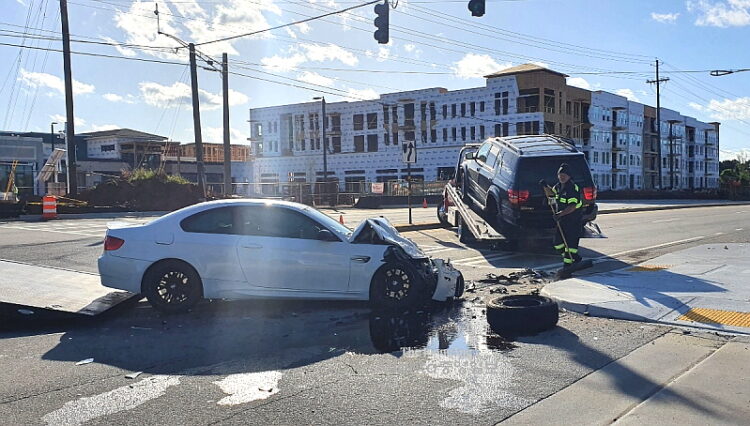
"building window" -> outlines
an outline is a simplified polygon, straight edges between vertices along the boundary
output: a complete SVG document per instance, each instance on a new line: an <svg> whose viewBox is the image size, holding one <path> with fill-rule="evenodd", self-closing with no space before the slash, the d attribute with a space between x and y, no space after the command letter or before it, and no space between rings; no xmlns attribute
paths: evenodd
<svg viewBox="0 0 750 426"><path fill-rule="evenodd" d="M397 132L393 132L392 135L392 144L394 145L398 145L399 143L399 133Z"/></svg>
<svg viewBox="0 0 750 426"><path fill-rule="evenodd" d="M378 135L376 134L369 134L371 135L367 135L367 151L370 152L377 152L378 150Z"/></svg>
<svg viewBox="0 0 750 426"><path fill-rule="evenodd" d="M499 137L502 136L502 131L501 124L495 124L494 129L494 135L495 137Z"/></svg>
<svg viewBox="0 0 750 426"><path fill-rule="evenodd" d="M451 117L454 118L456 117L456 104L452 104L451 107Z"/></svg>
<svg viewBox="0 0 750 426"><path fill-rule="evenodd" d="M435 121L436 119L436 107L434 102L430 102L429 107L430 115L430 119L431 121Z"/></svg>
<svg viewBox="0 0 750 426"><path fill-rule="evenodd" d="M442 105L442 113L443 119L447 119L448 112L448 108L447 104L443 104L445 105Z"/></svg>
<svg viewBox="0 0 750 426"><path fill-rule="evenodd" d="M475 116L476 110L476 104L475 102L471 102L470 105L470 114L472 117Z"/></svg>
<svg viewBox="0 0 750 426"><path fill-rule="evenodd" d="M473 125L470 129L470 137L473 142L476 138L476 130L474 126Z"/></svg>
<svg viewBox="0 0 750 426"><path fill-rule="evenodd" d="M466 115L466 105L465 103L461 103L460 107L461 113L461 117L465 117Z"/></svg>
<svg viewBox="0 0 750 426"><path fill-rule="evenodd" d="M360 130L364 130L364 115L362 114L357 114L353 115L353 128L355 131Z"/></svg>
<svg viewBox="0 0 750 426"><path fill-rule="evenodd" d="M398 123L398 110L397 106L393 106L392 109L392 123L395 125L399 124ZM395 138L394 139L395 141Z"/></svg>
<svg viewBox="0 0 750 426"><path fill-rule="evenodd" d="M389 133L385 133L384 136L384 144L387 145L385 146L390 145L390 137Z"/></svg>
<svg viewBox="0 0 750 426"><path fill-rule="evenodd" d="M408 104L404 104L404 116L405 114L404 126L414 126L414 104L412 103L406 103Z"/></svg>
<svg viewBox="0 0 750 426"><path fill-rule="evenodd" d="M437 141L437 133L436 129L431 129L430 135L430 139L432 143L436 143Z"/></svg>
<svg viewBox="0 0 750 426"><path fill-rule="evenodd" d="M465 141L466 139L466 129L465 127L461 127L461 135L462 141Z"/></svg>
<svg viewBox="0 0 750 426"><path fill-rule="evenodd" d="M115 145L113 144L109 144L111 145L102 145L100 146L101 152L106 152L115 151Z"/></svg>
<svg viewBox="0 0 750 426"><path fill-rule="evenodd" d="M384 124L387 125L389 124L389 115L388 106L383 106L383 112Z"/></svg>
<svg viewBox="0 0 750 426"><path fill-rule="evenodd" d="M377 129L377 113L368 113L367 116L367 128L370 129Z"/></svg>
<svg viewBox="0 0 750 426"><path fill-rule="evenodd" d="M451 130L452 136L452 140L455 142L457 139L457 131L455 127L454 126Z"/></svg>
<svg viewBox="0 0 750 426"><path fill-rule="evenodd" d="M446 142L447 142L448 138L448 133L447 128L443 128L442 131L443 137L443 141Z"/></svg>
<svg viewBox="0 0 750 426"><path fill-rule="evenodd" d="M483 101L482 100L479 104L479 110L480 112L484 112L485 108L485 102Z"/></svg>
<svg viewBox="0 0 750 426"><path fill-rule="evenodd" d="M481 126L480 127L480 139L483 140L485 139L485 126L483 125Z"/></svg>
<svg viewBox="0 0 750 426"><path fill-rule="evenodd" d="M364 135L357 135L359 136L354 136L354 152L364 152Z"/></svg>
<svg viewBox="0 0 750 426"><path fill-rule="evenodd" d="M341 151L341 138L337 136L338 137L332 137L331 141L332 147L332 151L335 153L340 153Z"/></svg>

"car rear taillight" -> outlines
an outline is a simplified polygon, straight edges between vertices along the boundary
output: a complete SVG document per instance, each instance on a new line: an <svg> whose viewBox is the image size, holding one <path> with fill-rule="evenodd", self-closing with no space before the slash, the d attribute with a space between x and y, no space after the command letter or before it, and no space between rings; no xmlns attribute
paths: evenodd
<svg viewBox="0 0 750 426"><path fill-rule="evenodd" d="M108 235L105 237L104 244L104 250L107 251L111 251L119 249L123 245L125 241L122 239L115 237L113 237Z"/></svg>
<svg viewBox="0 0 750 426"><path fill-rule="evenodd" d="M516 205L524 204L529 200L530 196L530 192L527 190L520 190L508 189L508 198L510 203Z"/></svg>
<svg viewBox="0 0 750 426"><path fill-rule="evenodd" d="M444 203L444 209L447 210L449 206L453 206L454 205L449 196L448 195L447 189L445 190L444 191L443 197Z"/></svg>
<svg viewBox="0 0 750 426"><path fill-rule="evenodd" d="M583 194L584 200L588 201L592 201L596 200L597 194L597 190L595 186L591 187L584 187L583 190Z"/></svg>

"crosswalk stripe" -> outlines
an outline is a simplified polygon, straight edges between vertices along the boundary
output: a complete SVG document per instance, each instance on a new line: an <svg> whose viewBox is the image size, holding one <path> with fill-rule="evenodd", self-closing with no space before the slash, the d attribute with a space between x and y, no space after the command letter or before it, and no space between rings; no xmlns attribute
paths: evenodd
<svg viewBox="0 0 750 426"><path fill-rule="evenodd" d="M499 253L494 255L471 257L473 258L462 259L454 261L453 264L467 266L474 266L479 265L497 260L504 259L520 255L517 253Z"/></svg>

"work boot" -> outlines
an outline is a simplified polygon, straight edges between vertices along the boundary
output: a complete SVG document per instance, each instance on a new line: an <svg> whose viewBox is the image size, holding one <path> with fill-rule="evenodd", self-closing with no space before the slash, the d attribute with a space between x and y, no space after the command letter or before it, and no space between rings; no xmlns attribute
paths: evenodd
<svg viewBox="0 0 750 426"><path fill-rule="evenodd" d="M573 256L574 264L580 263L582 261L582 257L578 254L576 252Z"/></svg>

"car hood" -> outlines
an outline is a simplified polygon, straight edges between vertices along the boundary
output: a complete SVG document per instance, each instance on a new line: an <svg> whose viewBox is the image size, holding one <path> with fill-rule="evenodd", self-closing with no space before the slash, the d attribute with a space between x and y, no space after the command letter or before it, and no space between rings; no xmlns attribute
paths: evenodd
<svg viewBox="0 0 750 426"><path fill-rule="evenodd" d="M401 235L386 218L382 217L376 218L369 218L359 224L349 238L349 243L358 243L362 236L372 231L385 243L400 247L406 254L415 259L428 258L415 243Z"/></svg>

